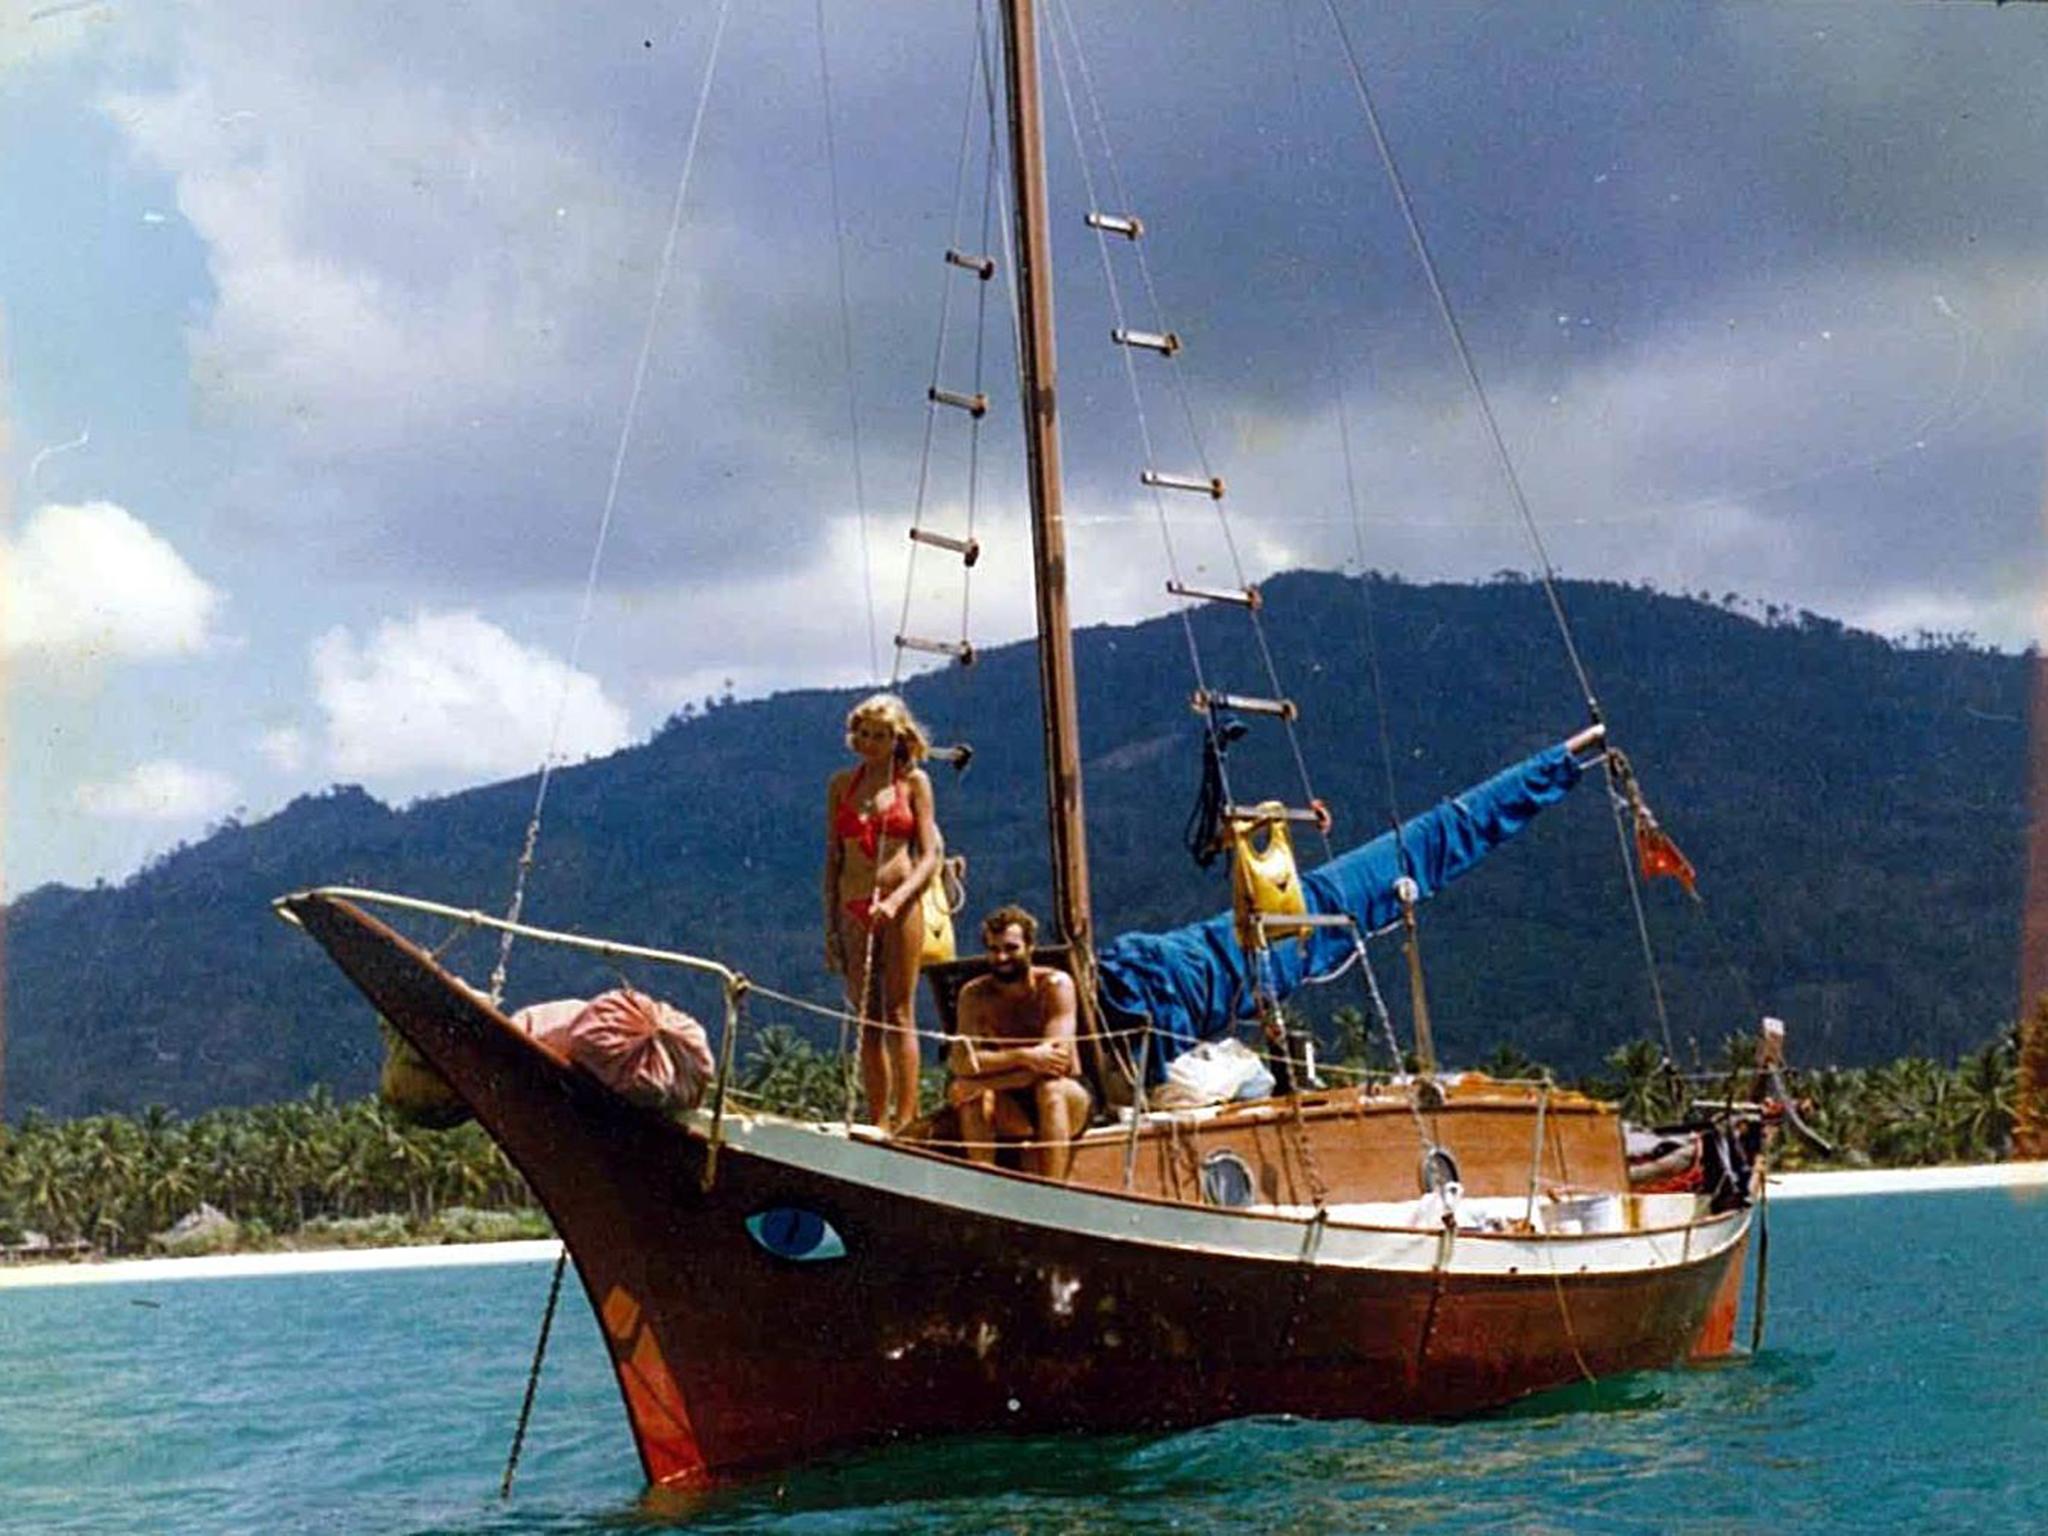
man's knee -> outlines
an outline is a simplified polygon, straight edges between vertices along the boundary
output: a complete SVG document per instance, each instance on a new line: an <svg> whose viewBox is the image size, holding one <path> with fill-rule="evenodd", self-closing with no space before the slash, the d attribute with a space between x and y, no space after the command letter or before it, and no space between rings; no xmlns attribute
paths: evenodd
<svg viewBox="0 0 2048 1536"><path fill-rule="evenodd" d="M1035 1089L1036 1105L1041 1125L1063 1124L1070 1130L1078 1130L1085 1122L1091 1100L1087 1089L1071 1077L1042 1080Z"/></svg>

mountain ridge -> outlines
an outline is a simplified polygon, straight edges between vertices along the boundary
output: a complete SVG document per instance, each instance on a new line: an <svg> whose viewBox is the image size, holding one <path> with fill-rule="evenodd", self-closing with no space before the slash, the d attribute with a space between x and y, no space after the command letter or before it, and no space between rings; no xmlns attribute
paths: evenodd
<svg viewBox="0 0 2048 1536"><path fill-rule="evenodd" d="M1617 732L1662 820L1702 871L1703 909L1662 881L1645 891L1681 1056L1772 1012L1791 1019L1799 1059L1853 1062L1970 1049L2013 1017L2024 843L2029 658L1980 649L1958 636L1903 646L1811 614L1748 615L1733 605L1609 583L1565 582L1562 595ZM4 1111L73 1114L162 1103L186 1111L372 1084L379 1050L366 1007L308 942L264 915L272 896L314 884L362 884L486 910L502 903L533 797L531 775L393 808L351 785L301 797L263 821L225 826L111 887L41 886L8 906ZM528 921L719 955L820 1002L831 998L817 955L821 784L844 756L839 721L858 690L802 689L674 717L645 743L556 771L528 899ZM1585 706L1538 585L1505 575L1485 585L1427 584L1302 572L1267 583L1266 632L1322 796L1338 808L1340 850L1386 826L1389 810L1371 675L1381 660L1395 810L1408 815L1582 724ZM1657 1027L1601 791L1594 782L1431 907L1423 929L1433 1015L1447 1060L1475 1060L1503 1040L1568 1069ZM1180 617L1077 632L1089 830L1099 931L1171 926L1228 904L1221 872L1196 872L1179 843L1201 760ZM1041 761L1031 641L907 684L911 704L942 739L973 742L976 765L963 777L935 769L948 844L969 854L972 911L1014 898L1044 908ZM1241 614L1207 608L1190 615L1216 689L1270 692ZM523 944L513 951L513 1001L613 984L606 969ZM1255 720L1231 767L1256 798L1301 796L1287 745L1272 722ZM452 953L475 980L488 972L496 948L472 936Z"/></svg>

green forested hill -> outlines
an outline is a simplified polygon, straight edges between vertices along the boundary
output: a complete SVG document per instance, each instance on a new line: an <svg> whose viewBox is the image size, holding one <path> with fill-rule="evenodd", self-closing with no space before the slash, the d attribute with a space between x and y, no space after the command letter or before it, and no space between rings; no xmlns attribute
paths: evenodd
<svg viewBox="0 0 2048 1536"><path fill-rule="evenodd" d="M1676 1034L1708 1051L1763 1010L1788 1018L1800 1061L1860 1062L1973 1048L2013 1018L2023 855L2028 660L1945 641L1905 648L1806 614L1757 618L1724 604L1610 585L1567 582L1563 593L1610 720L1660 815L1701 871L1702 910L1663 881L1647 895ZM35 890L7 911L5 1110L71 1113L163 1103L187 1111L294 1096L317 1082L349 1095L371 1084L378 1050L367 1008L305 939L267 915L271 897L308 884L361 883L485 909L502 908L533 791L530 779L394 809L341 787L175 852L116 888ZM557 774L527 908L530 921L716 953L758 976L822 998L817 889L823 778L843 757L838 724L850 694L803 691L678 718L644 745ZM1373 637L1382 660L1398 810L1408 814L1584 722L1540 588L1521 581L1429 586L1301 573L1269 584L1268 625L1282 679L1304 708L1303 747L1345 845L1384 827L1389 807L1371 683ZM1655 1027L1606 804L1594 781L1428 911L1424 943L1440 1048L1450 1060L1476 1060L1502 1041L1570 1070ZM1197 872L1179 842L1200 769L1185 642L1178 617L1078 636L1098 920L1105 932L1172 924L1225 904L1222 870ZM1044 899L1033 649L1013 645L908 690L936 734L977 748L965 777L935 771L949 843L970 855L973 903ZM1240 612L1196 614L1215 688L1266 692ZM1256 721L1231 760L1240 796L1300 796L1277 727ZM525 946L513 955L513 1002L609 985L613 973ZM472 936L451 957L473 978L489 973L493 947Z"/></svg>

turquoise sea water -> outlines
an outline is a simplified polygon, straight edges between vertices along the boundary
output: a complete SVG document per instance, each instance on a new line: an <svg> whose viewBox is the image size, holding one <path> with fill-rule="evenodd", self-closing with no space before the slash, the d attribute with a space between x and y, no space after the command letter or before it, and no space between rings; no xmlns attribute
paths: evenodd
<svg viewBox="0 0 2048 1536"><path fill-rule="evenodd" d="M1734 1531L2048 1531L2048 1195L1981 1192L1777 1203L1773 1208L1770 1330L1760 1358L1709 1370L1651 1374L1550 1396L1481 1422L1421 1427L1251 1419L1176 1435L931 1442L834 1460L681 1507L646 1500L595 1326L573 1285L564 1302L513 1501L495 1497L549 1275L547 1265L0 1291L0 1532L622 1532L653 1528L946 1531L1301 1530Z"/></svg>

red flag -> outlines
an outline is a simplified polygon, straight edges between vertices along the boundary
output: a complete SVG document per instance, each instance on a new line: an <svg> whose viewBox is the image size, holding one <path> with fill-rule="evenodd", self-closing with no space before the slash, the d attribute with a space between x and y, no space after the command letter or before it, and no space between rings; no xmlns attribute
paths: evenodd
<svg viewBox="0 0 2048 1536"><path fill-rule="evenodd" d="M1610 748L1607 757L1612 792L1625 801L1633 816L1638 865L1646 880L1666 876L1676 879L1693 899L1698 900L1695 870L1671 838L1662 830L1648 805L1627 759L1619 750Z"/></svg>
<svg viewBox="0 0 2048 1536"><path fill-rule="evenodd" d="M1669 836L1663 832L1645 806L1638 805L1635 832L1639 865L1646 879L1667 876L1677 879L1689 896L1696 897L1696 871Z"/></svg>

